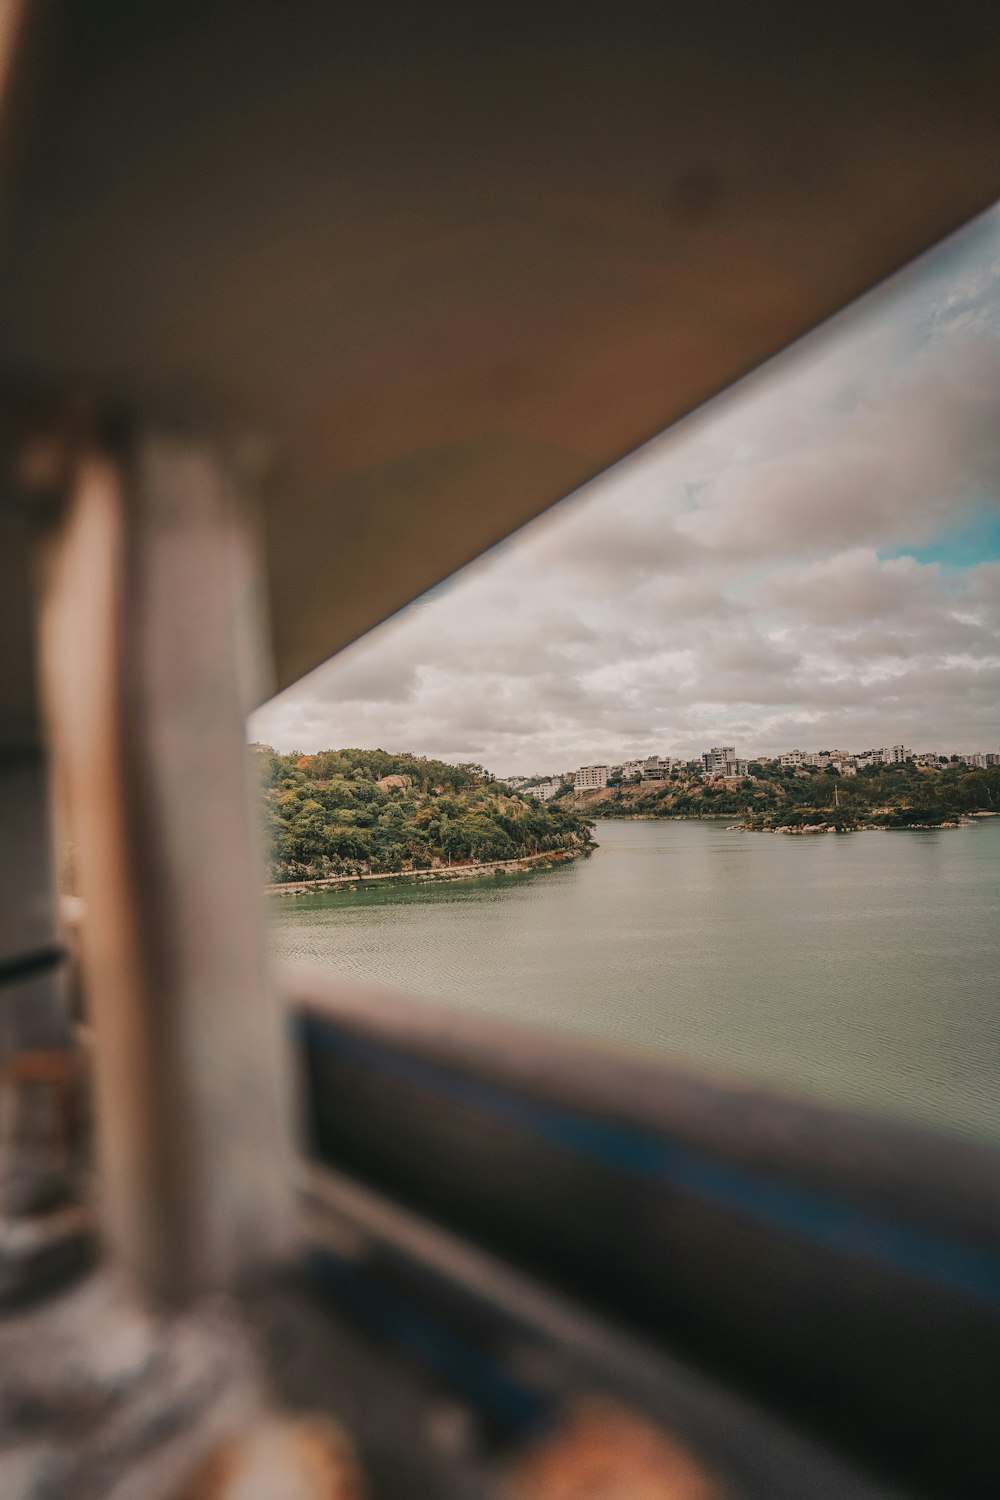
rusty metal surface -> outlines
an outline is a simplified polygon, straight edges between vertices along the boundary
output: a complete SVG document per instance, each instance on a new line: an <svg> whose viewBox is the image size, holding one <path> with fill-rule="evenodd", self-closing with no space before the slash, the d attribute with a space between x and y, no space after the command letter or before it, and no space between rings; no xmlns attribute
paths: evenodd
<svg viewBox="0 0 1000 1500"><path fill-rule="evenodd" d="M625 1500L715 1500L725 1500L733 1494L678 1438L616 1404L591 1399L578 1404L560 1430L515 1466L506 1486L506 1500Z"/></svg>
<svg viewBox="0 0 1000 1500"><path fill-rule="evenodd" d="M267 532L278 685L283 685L785 345L991 202L1000 192L1000 14L990 0L872 5L527 4L374 3L361 7L223 0L220 4L51 1L35 55L34 115L21 110L5 185L0 257L0 364L18 381L32 376L153 412L224 418L262 439L257 455L269 472Z"/></svg>

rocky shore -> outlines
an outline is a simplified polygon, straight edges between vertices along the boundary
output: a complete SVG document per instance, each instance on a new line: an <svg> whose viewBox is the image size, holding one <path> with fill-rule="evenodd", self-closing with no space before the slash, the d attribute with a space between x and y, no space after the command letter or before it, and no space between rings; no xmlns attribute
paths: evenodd
<svg viewBox="0 0 1000 1500"><path fill-rule="evenodd" d="M754 832L789 835L843 834L857 832L940 829L949 829L974 826L971 819L962 818L957 820L934 823L906 823L889 825L873 823L859 824L853 827L840 827L827 823L800 825L783 825L775 827L756 826L746 823L728 825L727 831Z"/></svg>
<svg viewBox="0 0 1000 1500"><path fill-rule="evenodd" d="M309 880L268 884L264 889L268 895L299 895L325 889L356 890L362 886L395 883L437 883L470 878L514 875L567 862L591 852L594 844L574 848L549 851L508 860L476 861L435 866L424 870L409 869L375 874L348 874Z"/></svg>

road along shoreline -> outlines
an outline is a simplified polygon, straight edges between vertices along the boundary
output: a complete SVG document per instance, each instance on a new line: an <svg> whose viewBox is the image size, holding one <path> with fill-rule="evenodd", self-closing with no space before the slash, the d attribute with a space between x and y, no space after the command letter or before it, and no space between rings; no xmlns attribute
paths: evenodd
<svg viewBox="0 0 1000 1500"><path fill-rule="evenodd" d="M514 874L563 863L590 852L594 845L554 850L507 860L497 860L437 866L423 870L406 870L373 874L352 874L297 881L271 883L264 887L267 895L299 895L326 889L357 889L360 885L396 882L425 882L436 883L459 879Z"/></svg>

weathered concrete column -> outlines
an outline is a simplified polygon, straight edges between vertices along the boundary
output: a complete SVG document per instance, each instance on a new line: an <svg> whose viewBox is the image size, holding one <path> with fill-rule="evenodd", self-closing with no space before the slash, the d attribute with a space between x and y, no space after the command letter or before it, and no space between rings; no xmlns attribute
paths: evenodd
<svg viewBox="0 0 1000 1500"><path fill-rule="evenodd" d="M205 441L147 432L111 454L90 450L77 459L52 549L44 624L44 673L53 744L66 794L84 902L81 951L94 1031L99 1154L105 1229L113 1251L149 1297L178 1302L206 1288L230 1286L287 1245L291 1219L287 1150L288 1072L283 1026L271 988L262 927L261 871L244 723L261 657L260 594L255 535L236 466Z"/></svg>

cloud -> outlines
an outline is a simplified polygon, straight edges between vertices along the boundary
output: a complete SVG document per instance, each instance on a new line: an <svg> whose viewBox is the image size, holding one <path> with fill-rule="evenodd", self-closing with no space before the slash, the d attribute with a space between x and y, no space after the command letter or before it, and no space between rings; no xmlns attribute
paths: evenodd
<svg viewBox="0 0 1000 1500"><path fill-rule="evenodd" d="M1000 562L976 555L975 537L989 537L1000 494L1000 212L995 210L812 337L623 463L255 714L250 733L289 749L355 743L482 761L501 772L561 769L593 759L657 750L688 755L723 739L756 754L789 747L907 742L952 749L994 748L1000 741Z"/></svg>
<svg viewBox="0 0 1000 1500"><path fill-rule="evenodd" d="M816 561L777 570L758 586L753 597L762 608L788 617L797 622L838 626L909 617L915 613L936 608L942 592L936 566L921 565L908 556L882 561L872 549L856 548Z"/></svg>
<svg viewBox="0 0 1000 1500"><path fill-rule="evenodd" d="M985 495L995 499L1000 487L1000 341L988 348L978 338L974 346L921 356L918 370L887 372L893 382L888 390L846 413L837 403L837 390L828 391L805 431L795 423L781 452L754 455L726 465L703 487L700 506L680 522L690 537L718 555L737 560L797 556L860 545L882 546L894 541L916 545L927 542L939 527L959 524Z"/></svg>

